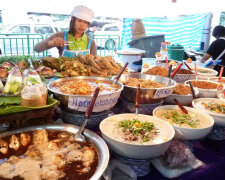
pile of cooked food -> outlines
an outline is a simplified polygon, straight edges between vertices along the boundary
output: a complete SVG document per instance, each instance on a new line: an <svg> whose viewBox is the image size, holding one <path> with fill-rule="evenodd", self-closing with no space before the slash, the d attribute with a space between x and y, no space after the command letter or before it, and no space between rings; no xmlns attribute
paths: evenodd
<svg viewBox="0 0 225 180"><path fill-rule="evenodd" d="M4 59L0 61L0 79L6 78L13 67L18 66L22 73L26 69L30 68L34 69L42 76L47 78L55 76L58 77L81 76L94 76L107 77L111 77L118 74L122 68L122 64L116 63L112 56L100 57L102 56L94 56L90 54L86 54L86 56L80 55L74 58L64 57L54 58L56 57L45 57L40 60L33 59L29 57L23 56L15 60L9 57L5 57Z"/></svg>
<svg viewBox="0 0 225 180"><path fill-rule="evenodd" d="M48 180L57 179L69 179L73 180L88 179L93 175L96 169L98 162L98 157L97 153L93 144L88 142L78 142L74 140L74 135L66 132L62 132L41 130L35 131L22 133L4 137L0 141L0 160L4 160L0 165L0 178L11 179L44 179Z"/></svg>
<svg viewBox="0 0 225 180"><path fill-rule="evenodd" d="M97 86L98 87L100 88L100 93L98 94L106 94L117 91L119 88L119 86L118 85L114 85L111 83L106 81L98 80L90 80L92 79L84 80L79 80L71 79L73 80L69 80L57 81L52 84L52 87L61 92L66 94L75 95L89 95L93 94Z"/></svg>
<svg viewBox="0 0 225 180"><path fill-rule="evenodd" d="M185 69L179 69L176 74L194 74L192 71Z"/></svg>
<svg viewBox="0 0 225 180"><path fill-rule="evenodd" d="M133 78L129 78L129 79L123 82L123 84L129 86L133 87L137 87L140 83L140 88L161 88L166 86L166 85L161 83L150 80L141 79Z"/></svg>
<svg viewBox="0 0 225 180"><path fill-rule="evenodd" d="M191 90L190 86L181 84L179 83L177 83L175 87L173 89L173 94L186 95L193 93L191 91Z"/></svg>
<svg viewBox="0 0 225 180"><path fill-rule="evenodd" d="M86 54L86 56L80 55L76 57L72 58L66 57L58 57L60 58L48 57L42 58L42 64L52 69L56 69L63 77L74 76L91 76L110 77L118 74L122 68L121 64L116 63L112 56L100 57L102 56L94 56L90 54Z"/></svg>
<svg viewBox="0 0 225 180"><path fill-rule="evenodd" d="M168 77L168 70L166 68L158 66L155 66L145 72L144 74L157 75L159 76Z"/></svg>
<svg viewBox="0 0 225 180"><path fill-rule="evenodd" d="M218 85L216 83L205 81L191 81L192 85L195 87L203 89L216 89Z"/></svg>

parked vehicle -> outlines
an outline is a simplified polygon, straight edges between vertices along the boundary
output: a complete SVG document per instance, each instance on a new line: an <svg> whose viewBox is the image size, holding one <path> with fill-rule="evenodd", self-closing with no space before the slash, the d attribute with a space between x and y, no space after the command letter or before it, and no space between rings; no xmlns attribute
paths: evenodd
<svg viewBox="0 0 225 180"><path fill-rule="evenodd" d="M118 46L120 42L120 38L122 34L122 22L117 22L119 23L112 23L103 25L103 26L96 31L95 30L94 37L96 39L96 43L97 47L105 48L106 49L110 50L114 49Z"/></svg>

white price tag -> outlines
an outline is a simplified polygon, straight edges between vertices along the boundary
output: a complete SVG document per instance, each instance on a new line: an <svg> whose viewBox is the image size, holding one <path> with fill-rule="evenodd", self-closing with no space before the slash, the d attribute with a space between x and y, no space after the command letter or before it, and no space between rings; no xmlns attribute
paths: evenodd
<svg viewBox="0 0 225 180"><path fill-rule="evenodd" d="M168 96L172 94L173 89L171 88L167 89L157 89L155 93L154 98L163 98Z"/></svg>

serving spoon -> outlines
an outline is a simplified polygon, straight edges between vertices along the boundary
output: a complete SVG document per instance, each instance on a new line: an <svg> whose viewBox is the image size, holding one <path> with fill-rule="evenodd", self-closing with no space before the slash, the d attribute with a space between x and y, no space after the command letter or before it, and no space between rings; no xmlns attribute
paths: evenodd
<svg viewBox="0 0 225 180"><path fill-rule="evenodd" d="M185 62L184 63L189 70L192 70L189 65Z"/></svg>
<svg viewBox="0 0 225 180"><path fill-rule="evenodd" d="M136 98L135 108L136 110L136 115L138 115L138 111L140 107L140 85L139 83L137 87Z"/></svg>
<svg viewBox="0 0 225 180"><path fill-rule="evenodd" d="M172 70L172 65L170 65L169 68L168 74L168 78L170 78Z"/></svg>
<svg viewBox="0 0 225 180"><path fill-rule="evenodd" d="M174 98L174 102L176 103L183 113L188 114L188 111L178 102L176 98Z"/></svg>
<svg viewBox="0 0 225 180"><path fill-rule="evenodd" d="M94 93L90 104L86 112L85 111L85 116L84 114L85 119L82 125L77 133L75 134L74 139L77 141L86 142L86 137L85 139L84 135L82 135L83 132L87 122L91 115L92 110L94 106L96 99L100 90L100 88L98 87L96 88Z"/></svg>
<svg viewBox="0 0 225 180"><path fill-rule="evenodd" d="M197 99L197 96L196 95L192 84L190 80L188 83L189 83L192 93L193 97L193 99Z"/></svg>
<svg viewBox="0 0 225 180"><path fill-rule="evenodd" d="M124 71L128 65L129 63L127 61L126 63L119 73L114 79L113 85L116 84L119 79Z"/></svg>

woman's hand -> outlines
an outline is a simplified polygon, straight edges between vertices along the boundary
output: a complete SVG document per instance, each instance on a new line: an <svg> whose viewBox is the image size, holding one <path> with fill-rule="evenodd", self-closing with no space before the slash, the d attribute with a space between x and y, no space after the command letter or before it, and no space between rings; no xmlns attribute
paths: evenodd
<svg viewBox="0 0 225 180"><path fill-rule="evenodd" d="M57 37L53 39L48 42L48 46L53 47L64 47L65 42L63 38Z"/></svg>

